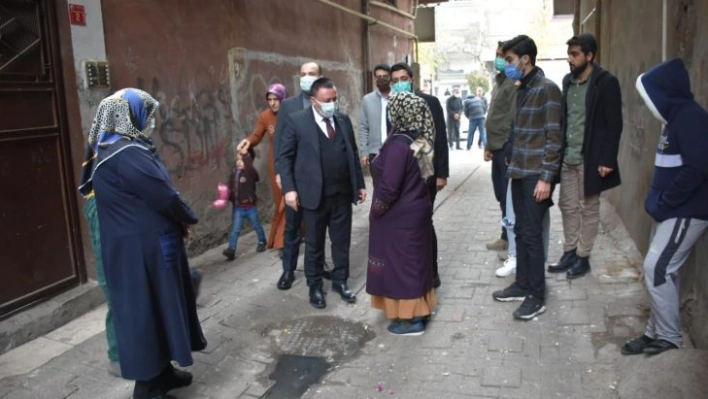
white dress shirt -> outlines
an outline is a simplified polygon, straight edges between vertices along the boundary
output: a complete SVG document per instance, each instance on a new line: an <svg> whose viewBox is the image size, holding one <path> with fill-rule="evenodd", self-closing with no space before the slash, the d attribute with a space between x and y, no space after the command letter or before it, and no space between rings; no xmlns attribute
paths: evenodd
<svg viewBox="0 0 708 399"><path fill-rule="evenodd" d="M320 129L327 138L329 138L329 134L328 134L326 122L324 120L325 118L318 113L312 105L312 110L314 114L315 120ZM334 117L330 117L332 118L329 118L330 123L335 131L335 135L337 133L334 121Z"/></svg>

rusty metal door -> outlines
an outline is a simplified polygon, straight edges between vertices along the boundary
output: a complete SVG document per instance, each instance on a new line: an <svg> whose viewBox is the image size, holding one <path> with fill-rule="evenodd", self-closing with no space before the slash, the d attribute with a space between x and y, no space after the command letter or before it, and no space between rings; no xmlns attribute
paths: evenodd
<svg viewBox="0 0 708 399"><path fill-rule="evenodd" d="M82 276L79 270L78 233L74 191L66 116L54 0L2 0L0 7L0 319L20 309L70 286L78 284Z"/></svg>

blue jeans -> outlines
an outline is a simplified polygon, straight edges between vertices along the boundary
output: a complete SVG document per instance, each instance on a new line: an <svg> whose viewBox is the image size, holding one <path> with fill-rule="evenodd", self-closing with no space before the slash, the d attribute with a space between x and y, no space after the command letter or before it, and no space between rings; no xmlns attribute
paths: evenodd
<svg viewBox="0 0 708 399"><path fill-rule="evenodd" d="M469 120L469 124L467 142L467 147L468 151L473 145L474 134L476 129L479 129L480 134L480 138L477 142L485 147L486 147L487 143L487 136L485 128L485 118L477 118Z"/></svg>
<svg viewBox="0 0 708 399"><path fill-rule="evenodd" d="M257 206L245 208L234 207L233 212L233 218L232 231L229 237L229 248L236 250L239 236L245 220L246 218L257 233L259 243L265 243L266 239L264 231L259 219Z"/></svg>

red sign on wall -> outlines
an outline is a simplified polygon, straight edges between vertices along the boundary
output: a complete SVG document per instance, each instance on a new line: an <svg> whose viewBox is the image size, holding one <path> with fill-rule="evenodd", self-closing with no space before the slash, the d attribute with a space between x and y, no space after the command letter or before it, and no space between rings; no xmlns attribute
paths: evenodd
<svg viewBox="0 0 708 399"><path fill-rule="evenodd" d="M73 4L69 4L70 24L74 25L86 26L86 21L85 6L81 5Z"/></svg>

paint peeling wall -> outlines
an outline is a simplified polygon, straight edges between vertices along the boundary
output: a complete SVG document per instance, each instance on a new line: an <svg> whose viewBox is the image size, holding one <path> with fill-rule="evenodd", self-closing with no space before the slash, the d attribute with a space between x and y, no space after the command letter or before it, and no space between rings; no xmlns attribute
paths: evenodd
<svg viewBox="0 0 708 399"><path fill-rule="evenodd" d="M368 66L364 65L364 21L313 0L284 1L280 0L234 1L157 0L126 3L119 0L102 0L106 53L111 66L113 89L130 86L147 90L161 102L154 138L161 156L170 170L174 183L201 217L189 244L190 253L194 254L224 242L231 222L230 212L211 209L218 183L225 181L233 164L233 146L252 132L260 111L266 108L265 89L272 82L284 83L291 95L299 92L298 69L303 62L314 60L322 65L325 75L335 80L338 87L341 110L350 114L356 123L360 101L365 93ZM372 29L372 63L402 60L414 48L409 41L377 27ZM261 218L264 223L269 222L272 212L269 183L265 181L259 187ZM262 176L267 176L267 138L257 149L256 165ZM381 19L404 28L410 27L409 19L389 13ZM356 11L361 11L361 0L347 0L336 2ZM90 115L93 104L86 102L81 106ZM400 8L410 7L409 1L398 1Z"/></svg>
<svg viewBox="0 0 708 399"><path fill-rule="evenodd" d="M644 211L644 199L651 182L655 150L662 127L644 106L634 87L637 76L662 60L662 0L646 0L639 8L633 2L617 1L603 1L601 20L602 34L601 49L602 64L619 78L623 97L624 128L620 151L620 167L623 179L622 186L610 192L607 197L617 208L630 234L640 250L645 254L650 242L653 222ZM669 0L668 36L667 57L682 57L688 68L696 101L708 108L708 44L703 38L708 37L708 25L696 23L698 17L708 15L708 0ZM705 266L708 262L708 237L704 236L699 242L681 272L681 298L683 322L696 346L704 349L708 347L708 270ZM596 1L583 1L581 19L595 6Z"/></svg>

